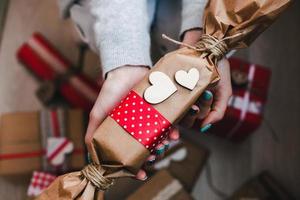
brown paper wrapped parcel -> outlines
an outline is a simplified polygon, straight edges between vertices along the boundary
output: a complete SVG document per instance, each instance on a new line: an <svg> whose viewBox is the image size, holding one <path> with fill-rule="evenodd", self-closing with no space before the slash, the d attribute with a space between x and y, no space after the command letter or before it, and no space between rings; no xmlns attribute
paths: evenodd
<svg viewBox="0 0 300 200"><path fill-rule="evenodd" d="M161 102L152 105L155 110L171 123L175 125L208 86L217 82L220 78L216 66L217 61L221 59L227 52L233 49L244 48L250 45L258 35L264 31L278 16L289 4L291 0L210 0L205 9L203 21L203 35L201 39L195 47L188 47L169 53L159 60L140 83L131 90L142 99L146 97L145 91L153 84L153 79L149 84L149 76L155 72L161 72L170 79L177 91ZM90 153L93 161L93 163L87 166L81 171L68 174L61 176L46 190L37 199L81 199L88 200L97 199L100 191L108 189L114 179L127 176L134 176L150 153L148 149L136 139L110 115L104 121L98 128L95 133L93 139L93 148ZM194 88L188 89L186 85L184 87L175 80L175 73L180 70L188 71L194 67L199 73L199 79ZM158 90L164 90L165 84L160 84Z"/></svg>

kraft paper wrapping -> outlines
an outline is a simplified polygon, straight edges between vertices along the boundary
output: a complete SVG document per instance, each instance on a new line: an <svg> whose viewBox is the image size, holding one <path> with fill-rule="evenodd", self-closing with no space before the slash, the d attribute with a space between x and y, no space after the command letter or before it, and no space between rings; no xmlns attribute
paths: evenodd
<svg viewBox="0 0 300 200"><path fill-rule="evenodd" d="M220 40L227 38L224 42L227 44L228 50L240 48L244 48L250 45L258 35L268 27L289 4L291 0L210 0L206 7L203 20L204 20L203 32ZM111 179L134 175L138 170L149 155L149 151L122 128L111 118L108 116L95 132L93 143L93 147L91 154L94 163L97 167L98 171L107 179ZM176 123L209 85L219 80L219 76L215 65L216 61L209 51L207 56L201 58L201 53L190 48L183 48L176 51L169 53L159 60L149 73L155 71L160 71L165 73L174 81L174 75L177 70L187 70L193 67L197 68L200 73L200 78L196 87L191 91L178 86L178 91L161 103L153 106L166 118L172 123ZM48 199L78 199L89 200L98 198L100 190L82 174L84 172L75 172L60 177L43 193L37 198L41 200ZM133 90L142 97L146 88L150 86L148 78L148 74Z"/></svg>

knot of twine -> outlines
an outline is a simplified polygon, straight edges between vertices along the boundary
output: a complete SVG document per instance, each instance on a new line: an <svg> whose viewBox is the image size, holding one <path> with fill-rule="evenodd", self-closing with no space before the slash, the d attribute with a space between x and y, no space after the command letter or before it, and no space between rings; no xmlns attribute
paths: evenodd
<svg viewBox="0 0 300 200"><path fill-rule="evenodd" d="M219 39L213 36L206 34L201 35L201 39L197 42L195 46L182 42L180 42L169 37L162 33L162 37L176 44L177 44L193 49L202 53L203 53L202 57L209 55L213 56L216 60L219 60L223 58L228 51L229 49L226 43L225 42L226 40L234 38L241 35L243 33L237 33L237 34L223 38L224 39Z"/></svg>
<svg viewBox="0 0 300 200"><path fill-rule="evenodd" d="M96 187L101 190L105 190L109 188L112 184L113 186L113 180L105 177L103 175L97 168L94 164L89 164L81 171L85 178L86 178Z"/></svg>

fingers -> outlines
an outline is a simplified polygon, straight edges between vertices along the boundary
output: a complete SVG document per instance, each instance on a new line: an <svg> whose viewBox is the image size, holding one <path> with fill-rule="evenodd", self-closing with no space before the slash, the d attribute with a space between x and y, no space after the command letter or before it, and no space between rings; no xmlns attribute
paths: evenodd
<svg viewBox="0 0 300 200"><path fill-rule="evenodd" d="M220 61L218 65L221 78L220 82L218 84L214 90L214 101L213 106L211 111L202 123L201 127L201 131L204 132L208 130L211 126L214 123L222 119L223 118L228 104L229 98L230 98L232 94L232 90L230 76L229 62L224 59Z"/></svg>
<svg viewBox="0 0 300 200"><path fill-rule="evenodd" d="M154 152L155 152L155 154L151 154L147 159L144 165L144 169L146 169L152 165L154 164L157 159L161 159L164 155L167 150L168 150L170 143L168 139L166 139L161 142L161 143L157 145ZM169 139L174 140L178 140L179 138L179 130L176 128L172 128L170 131L169 135ZM146 172L143 170L141 170L137 173L136 178L136 179L141 180L146 180L147 178Z"/></svg>
<svg viewBox="0 0 300 200"><path fill-rule="evenodd" d="M222 94L216 95L215 100L213 107L211 111L205 119L202 124L204 125L207 124L212 124L216 122L221 120L224 116L227 106L230 96L230 94L224 91L220 91L218 92Z"/></svg>
<svg viewBox="0 0 300 200"><path fill-rule="evenodd" d="M194 123L197 118L200 111L199 107L197 105L193 105L188 112L181 121L180 124L188 128L192 127Z"/></svg>
<svg viewBox="0 0 300 200"><path fill-rule="evenodd" d="M139 170L137 174L136 175L136 179L144 181L148 178L146 172L143 170Z"/></svg>
<svg viewBox="0 0 300 200"><path fill-rule="evenodd" d="M197 118L202 119L203 119L207 116L211 109L211 107L213 100L213 95L211 91L207 90L201 95L201 96L196 104L198 104L192 106L189 111L182 120L180 124L188 128L192 127L194 123Z"/></svg>
<svg viewBox="0 0 300 200"><path fill-rule="evenodd" d="M171 129L169 135L169 139L172 140L178 140L180 137L179 129L174 127L174 128Z"/></svg>
<svg viewBox="0 0 300 200"><path fill-rule="evenodd" d="M205 90L201 96L199 100L198 106L200 110L198 117L200 119L204 119L208 114L210 112L213 101L213 95L211 91L207 90Z"/></svg>
<svg viewBox="0 0 300 200"><path fill-rule="evenodd" d="M91 147L93 135L96 130L99 126L106 116L106 112L102 108L101 104L97 103L101 101L101 96L99 95L93 108L90 113L89 117L89 121L86 134L85 137L85 142L87 146L88 150L91 150Z"/></svg>
<svg viewBox="0 0 300 200"><path fill-rule="evenodd" d="M183 40L182 42L187 44L192 45L196 44L200 39L202 34L202 30L200 29L194 29L187 31L184 33ZM183 47L182 45L181 47Z"/></svg>

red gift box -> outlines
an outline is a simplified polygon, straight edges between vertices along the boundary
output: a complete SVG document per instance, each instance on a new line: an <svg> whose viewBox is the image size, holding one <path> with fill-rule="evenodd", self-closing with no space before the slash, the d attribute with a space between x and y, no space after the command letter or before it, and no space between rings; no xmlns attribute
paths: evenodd
<svg viewBox="0 0 300 200"><path fill-rule="evenodd" d="M17 53L17 57L21 63L22 63L31 71L38 77L43 80L50 81L54 81L57 77L68 73L72 68L71 62L61 55L42 35L38 33L34 33L32 37L24 44L20 48ZM61 94L72 106L82 108L89 111L92 107L96 99L99 92L100 88L96 83L88 78L84 75L80 73L76 73L68 77L67 81L62 81L59 86L59 91Z"/></svg>
<svg viewBox="0 0 300 200"><path fill-rule="evenodd" d="M217 123L211 128L210 133L238 142L246 138L250 134L256 130L260 125L262 121L263 117L263 108L266 103L268 91L271 75L271 71L268 69L259 65L248 63L242 60L235 58L231 58L229 59L231 70L231 74L233 89L233 94L229 101L228 107L224 117L221 121ZM196 122L197 130L199 130L200 121L198 124Z"/></svg>

